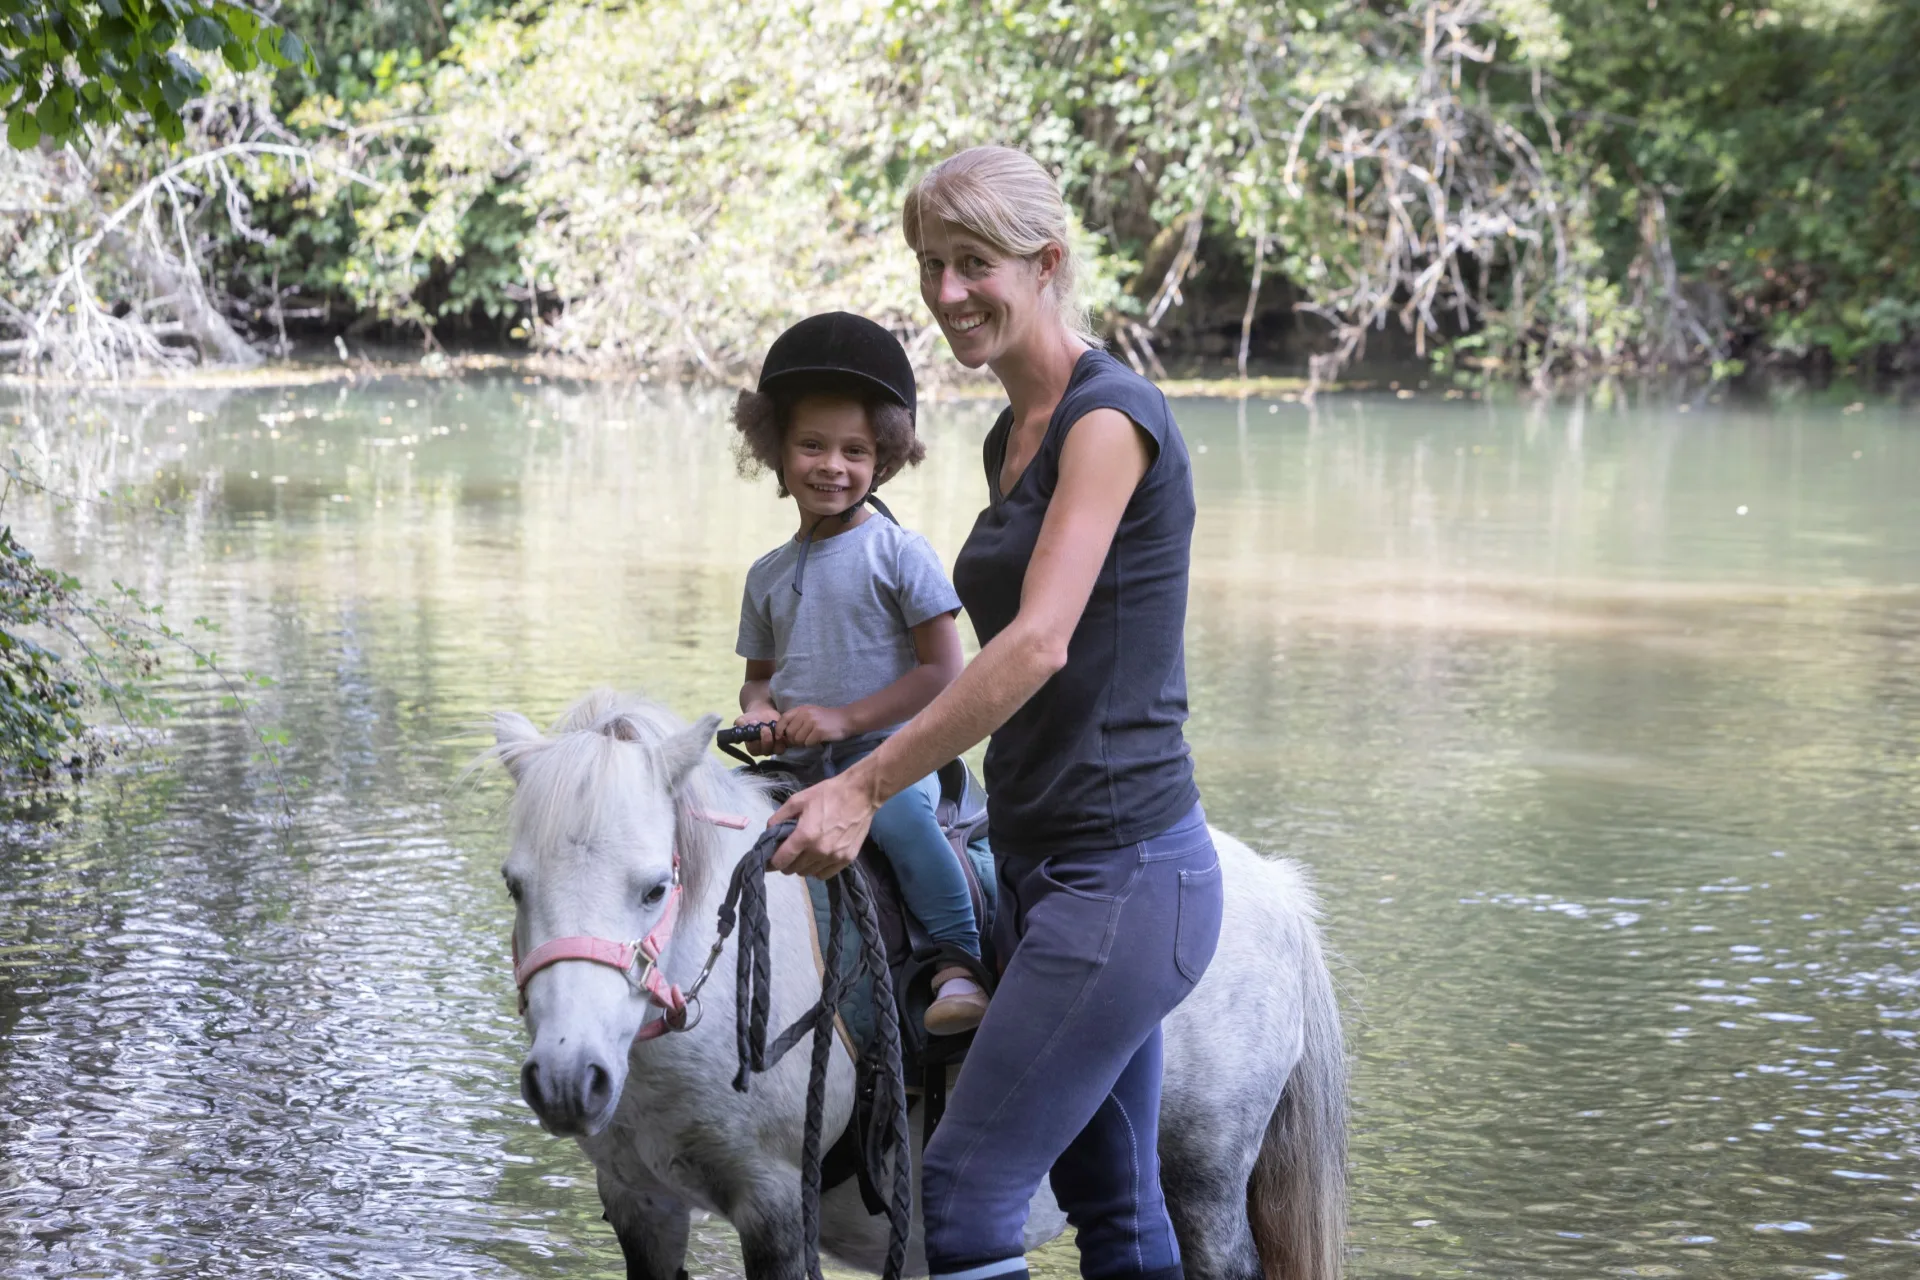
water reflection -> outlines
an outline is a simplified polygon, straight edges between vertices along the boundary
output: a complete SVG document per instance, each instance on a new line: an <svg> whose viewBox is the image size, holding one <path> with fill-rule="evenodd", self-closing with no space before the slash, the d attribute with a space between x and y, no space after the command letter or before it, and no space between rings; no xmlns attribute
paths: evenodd
<svg viewBox="0 0 1920 1280"><path fill-rule="evenodd" d="M1908 1275L1920 1257L1920 918L1920 525L1911 514L1920 438L1893 410L1529 406L1357 399L1321 405L1182 403L1201 495L1190 650L1196 755L1217 821L1314 866L1325 889L1357 1050L1356 1275ZM277 680L260 713L285 731L296 820L280 824L270 769L212 692L183 678L166 750L89 785L54 831L15 825L0 840L0 1269L9 1275L620 1275L619 1259L578 1156L536 1130L513 1092L520 1040L504 970L498 783L459 781L477 719L500 704L549 716L591 683L640 684L688 712L728 706L739 679L730 645L742 567L785 532L782 509L733 473L721 401L542 383L385 381L353 388L23 397L0 403L0 432L52 486L80 497L127 490L164 512L10 496L6 513L37 547L97 582L113 576L221 626L222 653ZM934 408L929 465L890 486L891 503L950 559L981 500L978 445L991 405ZM699 1228L695 1275L735 1273L728 1235ZM1043 1271L1067 1274L1071 1249L1053 1249Z"/></svg>

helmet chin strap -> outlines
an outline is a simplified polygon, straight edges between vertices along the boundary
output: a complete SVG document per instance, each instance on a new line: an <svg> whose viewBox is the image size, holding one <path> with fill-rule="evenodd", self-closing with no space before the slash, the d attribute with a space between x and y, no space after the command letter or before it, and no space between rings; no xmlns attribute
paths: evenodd
<svg viewBox="0 0 1920 1280"><path fill-rule="evenodd" d="M799 551L792 585L795 594L803 594L803 577L812 541L818 528L833 516L823 516L808 527ZM878 487L877 481L863 496L840 514L839 518L843 524L851 521L856 509L863 504L870 504L882 516L898 525L899 521L874 490Z"/></svg>

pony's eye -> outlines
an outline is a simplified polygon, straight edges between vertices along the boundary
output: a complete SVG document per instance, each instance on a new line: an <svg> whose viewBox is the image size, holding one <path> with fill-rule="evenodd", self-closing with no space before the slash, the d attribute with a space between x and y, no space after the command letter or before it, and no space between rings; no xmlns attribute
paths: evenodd
<svg viewBox="0 0 1920 1280"><path fill-rule="evenodd" d="M503 878L506 890L512 900L517 903L521 900L523 889L521 882L515 877L503 871Z"/></svg>
<svg viewBox="0 0 1920 1280"><path fill-rule="evenodd" d="M665 884L658 884L647 891L643 898L643 904L650 906L657 905L667 896L668 888Z"/></svg>

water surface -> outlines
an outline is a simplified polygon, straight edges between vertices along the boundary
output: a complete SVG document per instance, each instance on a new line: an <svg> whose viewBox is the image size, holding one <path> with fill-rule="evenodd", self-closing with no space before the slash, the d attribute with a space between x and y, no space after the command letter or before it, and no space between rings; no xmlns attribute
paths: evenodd
<svg viewBox="0 0 1920 1280"><path fill-rule="evenodd" d="M1521 406L1361 397L1302 405L1181 401L1201 495L1189 644L1197 767L1215 821L1318 876L1355 1048L1355 1276L1913 1276L1920 1263L1920 509L1920 423L1893 408L1572 402ZM536 1128L515 1094L520 1038L505 961L500 782L461 782L486 711L511 706L544 721L595 683L644 688L687 714L730 708L740 675L731 648L743 568L788 531L769 484L735 476L721 401L509 379L115 395L0 392L0 435L57 488L78 496L128 485L159 512L11 494L4 514L45 557L103 586L114 577L216 626L222 661L274 677L254 714L280 732L293 817L282 821L274 771L215 689L183 674L163 746L113 766L44 823L0 830L0 1272L10 1276L620 1276L584 1162ZM928 465L889 486L891 504L950 561L984 496L977 456L990 405L930 406ZM699 1228L694 1276L738 1274L727 1232Z"/></svg>

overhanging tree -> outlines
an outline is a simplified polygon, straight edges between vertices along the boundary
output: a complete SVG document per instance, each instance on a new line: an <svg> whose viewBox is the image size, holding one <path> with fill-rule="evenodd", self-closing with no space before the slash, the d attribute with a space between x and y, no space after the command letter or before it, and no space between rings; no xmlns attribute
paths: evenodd
<svg viewBox="0 0 1920 1280"><path fill-rule="evenodd" d="M278 68L313 65L303 39L243 5L182 0L99 0L90 4L65 0L0 0L0 110L6 115L8 144L20 150L46 141L62 145L82 137L86 124L105 125L144 115L159 136L174 144L185 140L182 107L209 88L207 77L183 53L188 48L219 54L233 71L246 72L264 63Z"/></svg>

